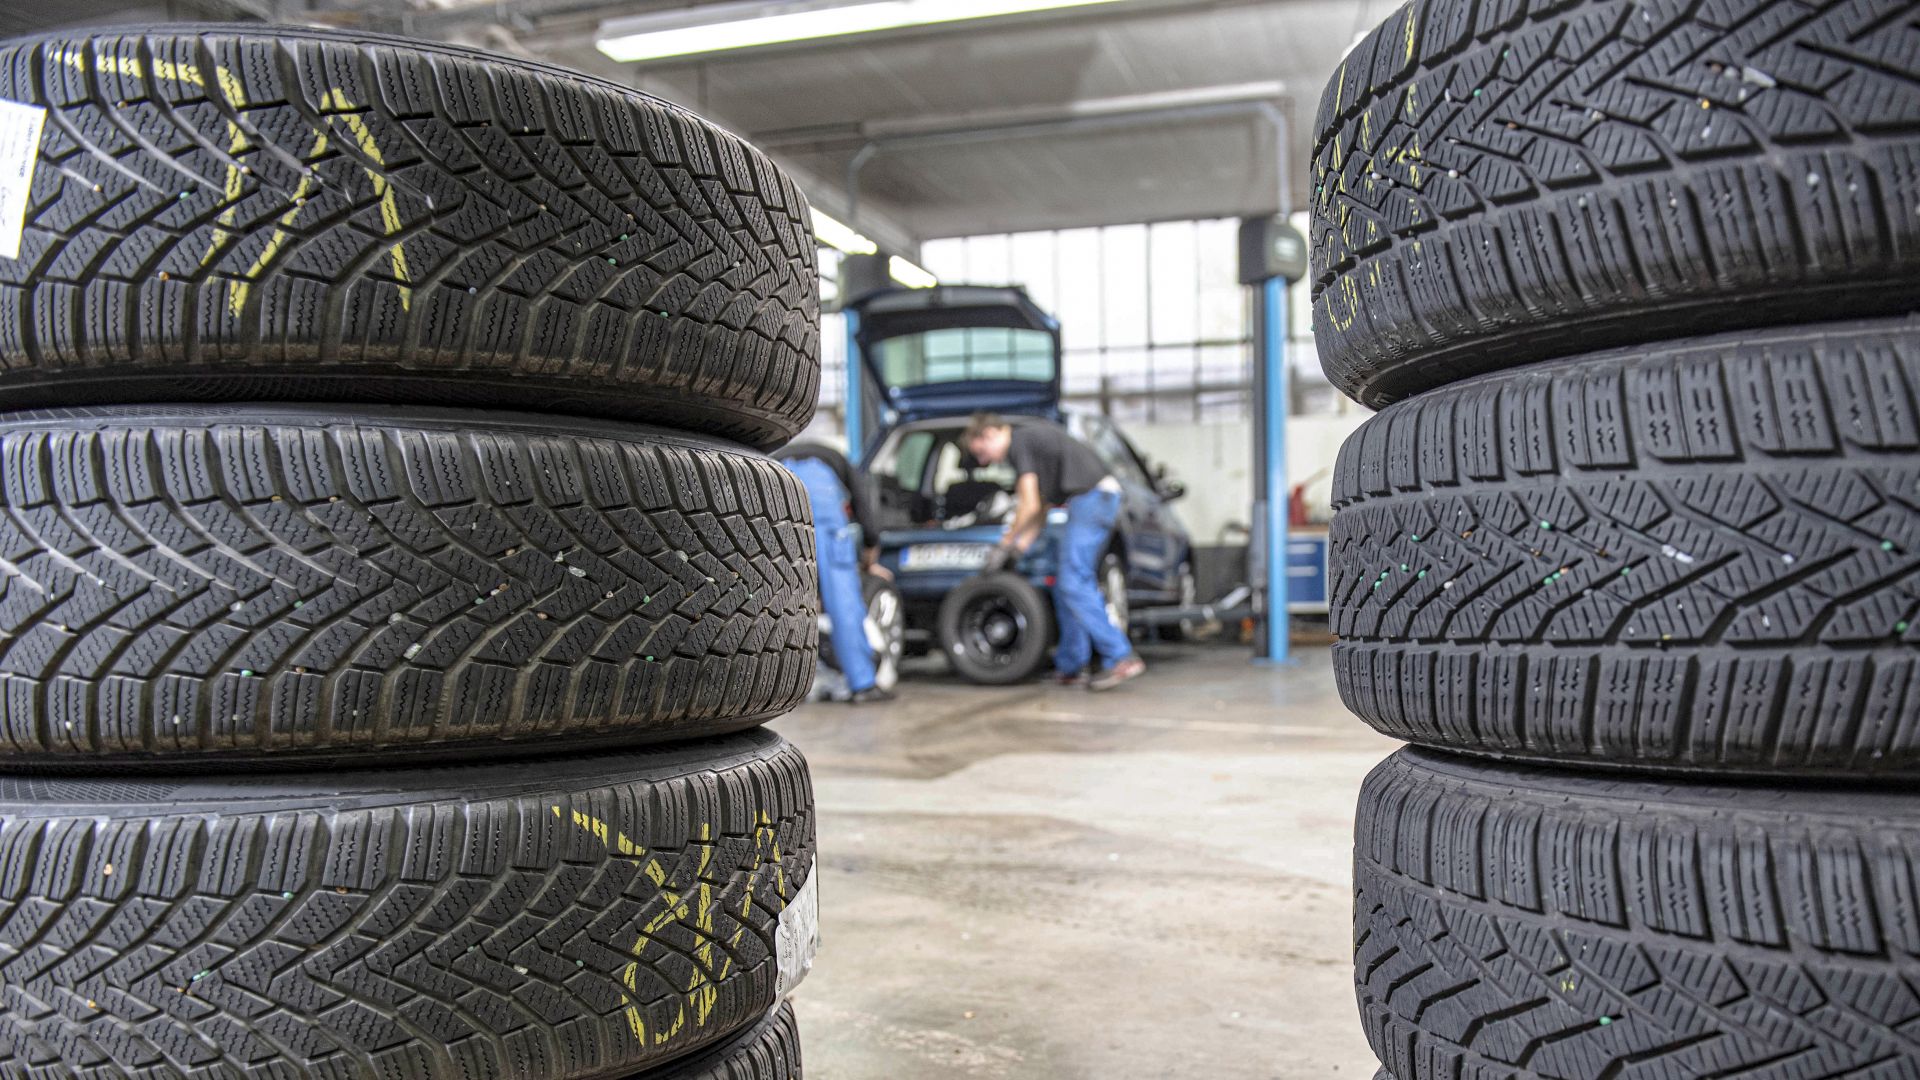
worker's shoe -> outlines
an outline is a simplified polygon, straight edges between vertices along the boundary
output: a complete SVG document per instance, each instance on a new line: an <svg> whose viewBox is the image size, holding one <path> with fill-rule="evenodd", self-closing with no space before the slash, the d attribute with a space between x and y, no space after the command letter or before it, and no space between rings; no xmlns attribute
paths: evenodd
<svg viewBox="0 0 1920 1080"><path fill-rule="evenodd" d="M852 694L847 700L853 704L864 704L889 702L895 700L896 696L891 691L883 689L876 685Z"/></svg>
<svg viewBox="0 0 1920 1080"><path fill-rule="evenodd" d="M1111 667L1093 676L1087 683L1089 690L1097 692L1112 689L1144 673L1147 665L1138 656L1129 655Z"/></svg>
<svg viewBox="0 0 1920 1080"><path fill-rule="evenodd" d="M1083 686L1089 681L1085 671L1067 672L1055 671L1049 676L1049 680L1052 684L1065 687Z"/></svg>

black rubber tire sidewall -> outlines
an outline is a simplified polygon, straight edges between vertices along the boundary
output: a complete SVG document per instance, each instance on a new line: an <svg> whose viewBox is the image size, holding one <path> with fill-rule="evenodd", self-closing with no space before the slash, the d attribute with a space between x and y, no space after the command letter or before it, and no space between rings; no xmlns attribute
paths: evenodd
<svg viewBox="0 0 1920 1080"><path fill-rule="evenodd" d="M799 1029L791 1001L784 1001L764 1019L727 1044L689 1059L635 1075L628 1080L802 1080L803 1074Z"/></svg>

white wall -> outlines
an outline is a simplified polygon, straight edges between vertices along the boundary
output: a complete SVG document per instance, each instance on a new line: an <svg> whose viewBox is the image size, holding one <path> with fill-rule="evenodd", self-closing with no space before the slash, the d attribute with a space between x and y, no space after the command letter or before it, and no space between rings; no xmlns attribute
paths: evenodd
<svg viewBox="0 0 1920 1080"><path fill-rule="evenodd" d="M1177 506L1197 544L1217 544L1221 530L1228 523L1249 524L1252 498L1252 423L1233 423L1136 425L1126 428L1128 436L1151 462L1166 462L1171 477L1186 483L1189 493ZM1323 520L1327 517L1331 473L1340 444L1369 415L1362 410L1341 415L1291 417L1287 426L1287 488L1306 481L1310 516Z"/></svg>

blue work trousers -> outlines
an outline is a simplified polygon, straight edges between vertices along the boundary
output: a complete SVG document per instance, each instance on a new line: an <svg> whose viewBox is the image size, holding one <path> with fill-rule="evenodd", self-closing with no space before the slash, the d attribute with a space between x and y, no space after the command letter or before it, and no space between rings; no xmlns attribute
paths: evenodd
<svg viewBox="0 0 1920 1080"><path fill-rule="evenodd" d="M1056 670L1064 675L1082 672L1097 650L1104 669L1109 669L1133 652L1125 630L1115 627L1109 619L1097 580L1099 561L1108 548L1121 501L1120 493L1095 489L1069 499L1066 505L1068 517L1052 596L1059 626L1059 642L1054 656Z"/></svg>
<svg viewBox="0 0 1920 1080"><path fill-rule="evenodd" d="M845 675L850 693L858 693L875 686L876 677L872 650L865 631L866 612L857 549L858 526L849 521L846 509L849 497L832 468L815 458L799 458L782 462L802 483L808 494L815 528L820 600L831 624L830 643L839 670Z"/></svg>

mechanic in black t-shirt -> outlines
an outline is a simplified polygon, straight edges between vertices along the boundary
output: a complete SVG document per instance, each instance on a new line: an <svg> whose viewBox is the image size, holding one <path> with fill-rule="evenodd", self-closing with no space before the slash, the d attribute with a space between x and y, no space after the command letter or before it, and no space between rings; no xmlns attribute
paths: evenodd
<svg viewBox="0 0 1920 1080"><path fill-rule="evenodd" d="M1097 566L1110 545L1123 490L1094 452L1056 424L1036 421L1013 424L990 413L973 416L961 439L964 448L983 465L1009 461L1016 474L1016 513L986 566L987 573L1004 568L1043 534L1048 506L1065 504L1068 513L1053 593L1060 638L1055 654L1055 681L1065 685L1085 682L1091 690L1108 690L1145 672L1144 662L1133 652L1125 628L1112 625L1096 583ZM1088 680L1084 670L1097 653L1102 669Z"/></svg>

